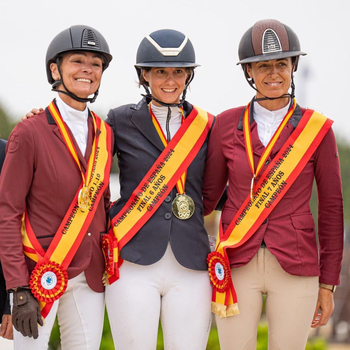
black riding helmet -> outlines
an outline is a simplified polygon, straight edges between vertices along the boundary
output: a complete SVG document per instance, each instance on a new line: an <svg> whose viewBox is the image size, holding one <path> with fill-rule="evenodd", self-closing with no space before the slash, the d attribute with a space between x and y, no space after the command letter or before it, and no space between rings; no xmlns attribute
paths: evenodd
<svg viewBox="0 0 350 350"><path fill-rule="evenodd" d="M271 19L265 19L257 22L245 32L239 44L238 54L240 61L236 64L241 64L246 78L249 84L256 90L253 79L250 78L247 71L247 64L254 62L265 61L283 58L291 57L293 62L294 70L295 72L298 66L299 56L307 54L300 50L300 45L298 37L291 28L277 20ZM291 85L292 89L292 93L287 95L293 98L294 96L295 89L293 77L293 71L292 74L292 81ZM285 94L277 98L286 97ZM267 97L266 97L266 99L272 99Z"/></svg>
<svg viewBox="0 0 350 350"><path fill-rule="evenodd" d="M103 72L107 67L112 59L107 42L100 32L91 27L83 25L75 25L60 32L51 42L47 50L46 57L46 69L48 82L52 85L52 90L67 94L67 95L80 102L89 102L93 103L96 99L98 95L98 88L97 90L92 98L80 98L67 89L63 81L60 66L60 60L65 53L79 51L83 51L96 52L102 56L103 64ZM62 80L55 81L52 76L50 68L50 63L56 63ZM56 90L57 86L61 84L65 87L66 91Z"/></svg>
<svg viewBox="0 0 350 350"><path fill-rule="evenodd" d="M136 62L135 66L139 80L146 91L148 97L155 100L159 103L165 106L180 106L185 99L187 89L194 76L193 69L199 66L195 61L195 52L191 41L182 33L178 31L169 29L164 29L153 32L142 40L139 46L136 57ZM146 82L143 82L142 75L143 68L149 68L151 67L177 67L192 68L192 73L190 77L187 81L183 93L180 104L167 104L154 98L151 93Z"/></svg>

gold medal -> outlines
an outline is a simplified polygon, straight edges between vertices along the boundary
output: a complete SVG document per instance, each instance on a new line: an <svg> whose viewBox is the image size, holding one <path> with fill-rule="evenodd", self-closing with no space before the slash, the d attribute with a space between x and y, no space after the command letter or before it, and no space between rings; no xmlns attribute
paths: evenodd
<svg viewBox="0 0 350 350"><path fill-rule="evenodd" d="M89 209L91 204L90 192L90 188L87 186L83 186L80 191L78 197L78 202L79 208L83 211L85 211Z"/></svg>
<svg viewBox="0 0 350 350"><path fill-rule="evenodd" d="M191 197L185 194L177 194L176 198L173 200L172 205L172 210L174 214L178 219L183 220L189 219L193 214L195 209L195 205L194 202Z"/></svg>

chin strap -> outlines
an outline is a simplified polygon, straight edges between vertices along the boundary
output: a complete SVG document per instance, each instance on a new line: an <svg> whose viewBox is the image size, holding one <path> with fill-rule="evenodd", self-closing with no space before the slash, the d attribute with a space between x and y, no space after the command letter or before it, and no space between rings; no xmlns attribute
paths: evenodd
<svg viewBox="0 0 350 350"><path fill-rule="evenodd" d="M75 94L68 90L64 83L63 78L62 78L52 83L52 89L51 91L62 93L66 95L79 102L83 102L85 103L87 102L94 103L99 93L99 86L98 88L95 92L93 97L91 98L81 98L75 95ZM56 58L56 62L60 76L61 77L62 77L62 75L60 66L59 62L59 58ZM58 91L57 86L62 84L65 89L65 91L63 90L59 90Z"/></svg>

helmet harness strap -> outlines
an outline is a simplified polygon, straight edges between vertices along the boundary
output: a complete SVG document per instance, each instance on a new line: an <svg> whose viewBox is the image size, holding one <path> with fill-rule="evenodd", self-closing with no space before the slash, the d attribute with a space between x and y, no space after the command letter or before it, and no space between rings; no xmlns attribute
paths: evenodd
<svg viewBox="0 0 350 350"><path fill-rule="evenodd" d="M77 96L67 89L66 85L64 83L60 65L59 63L60 57L57 57L56 60L57 67L61 78L53 83L51 92L52 91L58 92L67 95L73 99L79 102L83 102L85 103L87 102L94 103L99 93L99 86L98 88L95 92L93 97L91 98L81 98ZM66 91L56 89L56 87L61 84L62 84Z"/></svg>
<svg viewBox="0 0 350 350"><path fill-rule="evenodd" d="M170 107L176 107L181 108L186 98L187 90L188 87L194 77L194 71L192 68L191 72L191 75L186 83L182 94L182 98L181 98L179 103L168 104L159 100L152 95L150 90L148 86L147 85L143 83L142 85L144 88L146 92L146 94L141 94L141 96L151 99L155 101L161 105L169 108L170 111ZM142 76L143 72L143 68L141 68L140 73L141 71L140 76Z"/></svg>
<svg viewBox="0 0 350 350"><path fill-rule="evenodd" d="M261 93L254 85L254 79L249 77L249 76L246 70L246 65L244 68L245 77L247 81L252 88L259 93L265 97L258 98L254 97L254 101L274 100L288 97L292 99L295 97L295 88L293 71L292 70L291 77L291 93L282 94L281 96L275 97L269 97Z"/></svg>

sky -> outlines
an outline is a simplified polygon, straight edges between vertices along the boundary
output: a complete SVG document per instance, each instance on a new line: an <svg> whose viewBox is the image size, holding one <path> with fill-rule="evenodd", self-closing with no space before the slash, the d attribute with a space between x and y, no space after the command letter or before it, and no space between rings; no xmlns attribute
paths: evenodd
<svg viewBox="0 0 350 350"><path fill-rule="evenodd" d="M136 72L134 68L137 48L142 39L153 31L166 28L179 30L188 36L195 47L197 63L202 65L196 69L196 74L187 96L188 101L216 115L227 109L247 104L255 93L245 80L240 66L237 66L239 41L246 30L258 20L272 18L277 19L292 28L298 35L302 50L308 54L301 58L295 77L297 102L302 106L317 110L334 121L333 128L338 139L350 143L349 113L344 105L347 100L349 91L350 69L349 10L348 0L295 0L291 1L275 0L127 0L62 0L58 1L46 0L3 0L0 10L1 54L0 106L16 121L34 107L46 107L55 96L46 78L45 57L48 45L59 32L75 24L89 25L102 33L108 42L113 59L109 68L105 71L98 99L90 108L104 119L110 109L124 104L139 102L143 89L138 89Z"/></svg>

